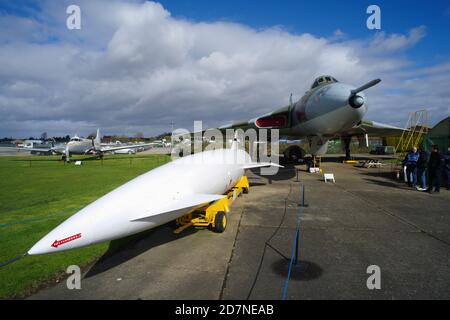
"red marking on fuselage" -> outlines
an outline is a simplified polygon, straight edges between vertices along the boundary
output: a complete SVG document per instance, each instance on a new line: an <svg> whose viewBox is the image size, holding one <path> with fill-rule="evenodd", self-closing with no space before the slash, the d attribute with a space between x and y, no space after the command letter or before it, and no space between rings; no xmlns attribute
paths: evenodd
<svg viewBox="0 0 450 320"><path fill-rule="evenodd" d="M256 123L257 127L262 128L282 127L286 126L287 124L286 117L284 116L270 116L268 117L260 118L256 120Z"/></svg>
<svg viewBox="0 0 450 320"><path fill-rule="evenodd" d="M75 240L81 238L81 233L79 233L74 235L73 235L69 237L59 240L55 240L52 244L51 246L55 248L57 248L61 245Z"/></svg>

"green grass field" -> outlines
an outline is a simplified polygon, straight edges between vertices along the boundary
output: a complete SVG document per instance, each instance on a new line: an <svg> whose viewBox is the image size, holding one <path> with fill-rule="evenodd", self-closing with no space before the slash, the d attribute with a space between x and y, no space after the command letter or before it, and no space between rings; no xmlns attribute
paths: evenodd
<svg viewBox="0 0 450 320"><path fill-rule="evenodd" d="M0 264L28 251L31 246L56 226L85 206L112 190L135 177L169 161L171 157L163 155L143 155L108 156L103 161L90 159L81 156L77 159L86 159L80 167L60 161L60 157L33 156L29 157L0 157ZM108 250L108 242L71 251L40 256L28 256L9 265L0 268L0 298L11 298L25 296L44 284L55 281L65 274L66 268L71 265L87 266Z"/></svg>

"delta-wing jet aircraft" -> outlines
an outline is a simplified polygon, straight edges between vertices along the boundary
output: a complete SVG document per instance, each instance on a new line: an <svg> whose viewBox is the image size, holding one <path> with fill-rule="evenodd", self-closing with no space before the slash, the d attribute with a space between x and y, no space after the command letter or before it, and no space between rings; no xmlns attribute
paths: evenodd
<svg viewBox="0 0 450 320"><path fill-rule="evenodd" d="M352 136L362 136L369 135L384 136L401 135L404 129L362 119L368 110L367 98L363 92L379 83L380 79L373 80L364 85L357 88L351 85L341 83L332 76L321 76L315 79L311 87L300 100L287 106L248 121L235 122L221 127L218 129L241 129L246 130L250 128L257 129L279 129L279 135L295 139L302 138L308 138L311 150L311 154L315 156L325 154L328 147L328 141L332 139L341 138L345 145L346 158L350 158L350 142ZM302 158L305 152L296 146L286 150L285 155L292 159Z"/></svg>
<svg viewBox="0 0 450 320"><path fill-rule="evenodd" d="M117 150L134 148L148 146L152 144L125 145L116 146L112 145L106 145L101 143L100 129L97 129L97 133L95 138L91 139L81 138L77 136L72 137L66 145L56 146L47 149L43 148L16 148L17 150L22 151L32 151L51 152L55 154L62 154L63 158L68 161L70 157L70 154L81 154L83 155L92 153L98 155L102 157L104 153L113 151Z"/></svg>

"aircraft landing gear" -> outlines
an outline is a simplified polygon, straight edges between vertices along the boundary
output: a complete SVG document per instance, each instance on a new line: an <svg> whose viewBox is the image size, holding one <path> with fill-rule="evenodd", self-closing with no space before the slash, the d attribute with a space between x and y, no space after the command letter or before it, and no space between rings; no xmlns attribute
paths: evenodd
<svg viewBox="0 0 450 320"><path fill-rule="evenodd" d="M350 146L351 138L352 137L342 137L341 139L344 144L345 156L345 160L351 160Z"/></svg>
<svg viewBox="0 0 450 320"><path fill-rule="evenodd" d="M321 157L319 156L311 156L313 157L309 157L305 158L306 170L308 172L312 171L309 169L314 168L318 168L320 171L321 165Z"/></svg>
<svg viewBox="0 0 450 320"><path fill-rule="evenodd" d="M304 159L304 163L306 164L306 171L309 172L310 170L314 165L312 157L309 157L309 156Z"/></svg>

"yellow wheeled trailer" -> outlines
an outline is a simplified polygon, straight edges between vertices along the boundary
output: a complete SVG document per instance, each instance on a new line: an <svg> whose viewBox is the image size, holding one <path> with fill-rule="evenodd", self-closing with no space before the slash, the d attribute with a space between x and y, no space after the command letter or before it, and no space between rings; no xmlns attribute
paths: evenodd
<svg viewBox="0 0 450 320"><path fill-rule="evenodd" d="M179 218L175 221L178 228L173 232L178 233L192 226L202 228L210 228L216 232L221 233L226 229L227 223L227 213L230 211L229 206L233 203L235 199L243 193L248 193L249 187L248 177L242 176L235 185L226 193L226 197L216 201L213 203L193 211Z"/></svg>

